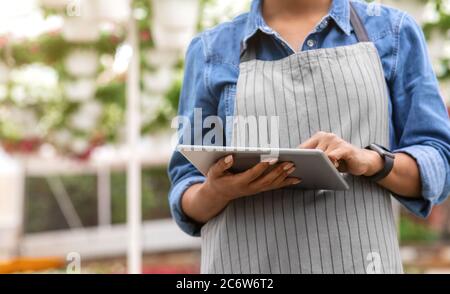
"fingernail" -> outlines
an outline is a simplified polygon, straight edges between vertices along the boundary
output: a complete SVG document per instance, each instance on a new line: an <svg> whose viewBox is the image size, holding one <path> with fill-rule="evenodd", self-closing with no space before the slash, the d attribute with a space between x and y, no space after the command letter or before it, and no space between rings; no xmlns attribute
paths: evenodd
<svg viewBox="0 0 450 294"><path fill-rule="evenodd" d="M299 184L301 181L300 179L296 179L293 181L293 185Z"/></svg>
<svg viewBox="0 0 450 294"><path fill-rule="evenodd" d="M277 163L278 161L278 159L271 159L267 162L269 162L269 165L273 165Z"/></svg>
<svg viewBox="0 0 450 294"><path fill-rule="evenodd" d="M227 155L229 156L225 157L224 162L227 164L231 163L233 159L233 156L231 155Z"/></svg>
<svg viewBox="0 0 450 294"><path fill-rule="evenodd" d="M338 161L334 161L334 164L337 169L339 166L339 162Z"/></svg>
<svg viewBox="0 0 450 294"><path fill-rule="evenodd" d="M286 171L289 170L294 166L294 163L289 163L287 164L282 168Z"/></svg>
<svg viewBox="0 0 450 294"><path fill-rule="evenodd" d="M295 171L295 167L293 167L287 171L287 173L288 175L294 172Z"/></svg>
<svg viewBox="0 0 450 294"><path fill-rule="evenodd" d="M273 165L279 160L276 158L265 158L260 161L262 162L270 164L268 165Z"/></svg>

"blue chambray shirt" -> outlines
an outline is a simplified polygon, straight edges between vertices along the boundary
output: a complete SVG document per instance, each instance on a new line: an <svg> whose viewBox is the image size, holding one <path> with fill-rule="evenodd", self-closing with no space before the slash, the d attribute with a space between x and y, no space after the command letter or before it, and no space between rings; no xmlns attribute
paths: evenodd
<svg viewBox="0 0 450 294"><path fill-rule="evenodd" d="M407 153L417 161L420 171L422 187L422 198L414 199L395 196L404 206L416 215L424 217L428 216L433 205L441 203L448 195L450 191L450 125L445 105L439 92L438 83L429 59L426 42L421 29L409 14L386 6L374 7L362 2L355 2L355 8L367 30L369 37L378 50L382 63L390 97L389 108L391 150ZM189 117L193 128L194 108L201 108L203 117L216 114L225 122L227 116L232 116L239 69L240 52L250 44L257 47L257 58L263 60L275 60L283 58L295 52L287 43L283 41L280 35L267 26L261 14L261 0L254 0L249 13L242 14L230 22L223 23L212 29L203 32L193 39L187 51L185 67L185 75L179 105L179 115ZM327 15L307 37L302 47L295 50L310 50L349 45L357 42L349 17L350 3L346 0L334 0ZM168 170L172 185L169 195L170 208L173 216L180 228L188 234L196 236L200 234L201 225L190 220L183 212L181 206L181 197L185 190L193 184L203 182L205 178L178 152L174 152L170 162ZM225 140L229 140L230 129L224 129Z"/></svg>

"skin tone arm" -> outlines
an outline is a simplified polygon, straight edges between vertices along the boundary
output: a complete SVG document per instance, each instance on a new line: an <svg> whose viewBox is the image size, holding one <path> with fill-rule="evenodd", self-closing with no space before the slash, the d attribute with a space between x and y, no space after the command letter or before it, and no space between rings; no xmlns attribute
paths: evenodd
<svg viewBox="0 0 450 294"><path fill-rule="evenodd" d="M299 148L314 149L319 149L325 152L330 159L334 162L336 167L342 172L346 172L355 175L371 176L382 170L384 163L382 158L377 152L370 150L358 148L343 140L334 134L322 132L318 132L308 140L299 146ZM396 153L393 169L387 177L378 182L379 185L397 194L405 197L418 198L421 192L421 185L419 169L415 160L405 153Z"/></svg>

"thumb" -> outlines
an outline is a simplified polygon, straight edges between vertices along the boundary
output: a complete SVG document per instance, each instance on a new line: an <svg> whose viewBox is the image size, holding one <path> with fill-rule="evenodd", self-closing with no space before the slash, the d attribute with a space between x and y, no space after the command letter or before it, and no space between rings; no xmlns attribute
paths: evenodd
<svg viewBox="0 0 450 294"><path fill-rule="evenodd" d="M327 154L327 155L336 167L337 168L339 167L341 163L345 162L344 160L347 153L347 150L344 148L339 148L334 150L333 150Z"/></svg>
<svg viewBox="0 0 450 294"><path fill-rule="evenodd" d="M210 169L208 174L213 177L216 178L222 176L228 169L232 167L234 161L232 155L229 155L217 161Z"/></svg>

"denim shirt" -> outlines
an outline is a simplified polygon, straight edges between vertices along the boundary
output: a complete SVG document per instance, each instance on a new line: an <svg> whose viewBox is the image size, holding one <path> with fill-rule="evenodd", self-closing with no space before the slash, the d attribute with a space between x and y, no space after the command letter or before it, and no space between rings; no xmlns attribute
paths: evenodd
<svg viewBox="0 0 450 294"><path fill-rule="evenodd" d="M426 42L421 29L410 15L398 10L384 5L372 6L362 2L355 2L355 8L367 30L370 39L375 45L380 56L390 97L389 106L390 139L392 151L407 153L415 159L419 167L422 189L421 198L410 198L394 195L406 208L416 215L424 217L428 216L433 206L445 200L450 191L450 125L447 111L439 90L439 86L428 55ZM239 72L240 53L250 45L255 46L258 60L278 60L299 51L350 45L357 42L349 17L350 5L349 0L334 0L328 13L308 36L301 48L292 49L280 36L265 23L261 13L261 0L254 0L249 13L242 14L230 22L224 23L201 33L192 40L186 55L185 74L179 105L179 115L194 120L194 108L201 108L203 118L212 115L218 116L225 122L227 116L232 116ZM191 235L198 236L202 227L187 217L181 209L181 198L186 189L205 180L204 176L178 152L174 152L168 170L172 185L169 198L172 215L182 230ZM229 140L230 129L225 128L225 140ZM183 125L180 131L184 132L187 127Z"/></svg>

